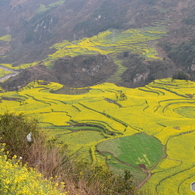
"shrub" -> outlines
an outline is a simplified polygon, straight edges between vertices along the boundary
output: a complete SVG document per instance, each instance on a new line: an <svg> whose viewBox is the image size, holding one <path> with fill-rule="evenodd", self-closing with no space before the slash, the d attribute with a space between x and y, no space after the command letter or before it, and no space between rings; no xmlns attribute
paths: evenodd
<svg viewBox="0 0 195 195"><path fill-rule="evenodd" d="M189 74L182 71L180 71L176 72L175 75L174 73L172 77L173 81L175 79L185 80L189 80L190 79L190 75Z"/></svg>
<svg viewBox="0 0 195 195"><path fill-rule="evenodd" d="M39 133L37 129L37 121L33 119L31 120L27 119L23 114L16 115L13 113L6 113L2 115L0 115L0 141L1 143L5 143L6 145L5 149L10 152L9 153L9 157L11 157L15 155L20 156L21 156L25 159L27 156L28 151L30 147L31 143L28 143L26 136L31 132L32 134L32 141L34 141L38 136L39 138Z"/></svg>
<svg viewBox="0 0 195 195"><path fill-rule="evenodd" d="M129 52L127 51L126 50L123 54L123 56L124 58L129 56Z"/></svg>
<svg viewBox="0 0 195 195"><path fill-rule="evenodd" d="M60 166L67 157L63 154L66 152L64 144L61 148L57 147L55 141L50 140L50 142L46 142L46 136L43 131L38 128L37 121L34 119L28 119L25 115L21 114L17 115L13 113L6 113L0 116L0 143L5 143L5 149L8 153L8 158L12 158L15 155L22 158L23 164L28 163L32 167L36 167L39 171L39 172L43 173L46 178L50 178L51 177L56 176ZM31 131L32 137L32 142L29 143L27 140L27 136Z"/></svg>
<svg viewBox="0 0 195 195"><path fill-rule="evenodd" d="M74 166L69 173L69 180L71 180L71 183L82 192L82 191L86 193L83 194L98 195L111 195L115 194L126 195L131 195L135 194L135 190L134 186L132 182L132 178L133 178L129 171L125 171L123 175L117 175L107 168L107 167L99 165L97 166L92 166L87 162L79 161L81 162L75 163L74 162Z"/></svg>
<svg viewBox="0 0 195 195"><path fill-rule="evenodd" d="M48 179L52 177L52 181L56 183L66 182L66 190L71 194L109 195L116 194L127 195L134 194L134 187L132 181L132 175L127 170L122 177L115 174L105 166L91 166L90 163L81 161L75 158L74 154L72 155L68 155L67 146L62 143L60 148L56 139L47 141L45 134L38 128L36 119L28 119L25 115L21 114L17 115L13 113L5 113L4 115L0 115L0 142L4 143L8 158L1 153L0 154L0 172L5 173L8 177L2 174L0 178L0 189L5 195L14 193L17 194L27 194L31 195L31 191L30 188L33 188L33 195L37 191L42 192L36 194L54 194L52 184L41 180L42 176L38 176L36 170L29 167L34 167ZM28 143L26 136L31 132L32 134L32 142ZM13 160L16 161L21 155L22 159L22 163L17 162L13 164ZM4 191L8 183L8 191ZM28 193L23 193L28 189ZM3 163L6 167L1 166ZM17 193L13 192L17 189ZM50 192L46 193L48 189ZM28 167L25 164L28 163Z"/></svg>
<svg viewBox="0 0 195 195"><path fill-rule="evenodd" d="M38 173L35 169L29 169L26 165L22 166L22 164L16 159L17 157L15 156L11 159L8 160L6 155L3 154L3 150L4 150L2 145L0 145L1 150L0 159L0 194L5 195L23 195L21 194L28 195L58 195L63 194L57 190L55 184L50 181L45 179L44 180L42 175ZM63 193L64 195L67 193Z"/></svg>

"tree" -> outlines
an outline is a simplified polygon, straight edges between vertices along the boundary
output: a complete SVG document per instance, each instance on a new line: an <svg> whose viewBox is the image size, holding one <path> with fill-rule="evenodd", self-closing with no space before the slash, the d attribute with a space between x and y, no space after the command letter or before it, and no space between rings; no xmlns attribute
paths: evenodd
<svg viewBox="0 0 195 195"><path fill-rule="evenodd" d="M122 101L126 100L127 99L127 95L121 90L119 90L117 94L116 92L116 96L117 100Z"/></svg>
<svg viewBox="0 0 195 195"><path fill-rule="evenodd" d="M176 79L185 80L186 80L186 81L190 79L190 75L188 73L181 71L176 72L174 75L173 73L172 80Z"/></svg>

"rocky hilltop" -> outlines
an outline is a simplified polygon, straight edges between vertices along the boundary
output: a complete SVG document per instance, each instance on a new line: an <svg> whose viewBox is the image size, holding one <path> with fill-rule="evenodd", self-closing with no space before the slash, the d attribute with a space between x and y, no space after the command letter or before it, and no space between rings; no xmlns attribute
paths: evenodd
<svg viewBox="0 0 195 195"><path fill-rule="evenodd" d="M107 56L98 54L99 55L80 55L76 57L66 57L58 59L55 63L51 70L47 69L44 65L37 65L26 69L20 72L18 75L7 80L3 83L3 87L7 90L16 90L19 88L23 87L29 83L35 80L42 80L50 82L57 82L65 85L69 87L84 87L94 85L106 81L106 79L116 71L116 66L111 58Z"/></svg>

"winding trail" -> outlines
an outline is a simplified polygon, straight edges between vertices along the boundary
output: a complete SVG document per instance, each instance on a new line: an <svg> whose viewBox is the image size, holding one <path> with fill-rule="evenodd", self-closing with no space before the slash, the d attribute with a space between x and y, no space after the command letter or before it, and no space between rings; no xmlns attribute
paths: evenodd
<svg viewBox="0 0 195 195"><path fill-rule="evenodd" d="M17 76L15 75L19 74L19 71L14 70L10 68L6 67L0 65L0 69L4 69L2 70L13 72L10 74L8 74L0 78L0 82L2 82L8 79L13 76Z"/></svg>
<svg viewBox="0 0 195 195"><path fill-rule="evenodd" d="M136 169L138 169L147 174L147 175L143 181L140 182L142 183L140 183L136 186L136 190L140 189L150 178L152 174L151 175L151 171L154 167L153 168L149 170L145 170L141 168L135 167L132 165L126 162L121 160L115 156L112 152L104 151L102 151L98 150L99 153L104 156L104 153L108 153L112 155L115 159L124 164L128 166L132 167ZM156 164L155 166L157 166Z"/></svg>
<svg viewBox="0 0 195 195"><path fill-rule="evenodd" d="M152 174L151 174L150 170L143 171L142 169L143 173L144 171L147 175L147 176L137 187L136 185L136 190L140 189L150 178Z"/></svg>

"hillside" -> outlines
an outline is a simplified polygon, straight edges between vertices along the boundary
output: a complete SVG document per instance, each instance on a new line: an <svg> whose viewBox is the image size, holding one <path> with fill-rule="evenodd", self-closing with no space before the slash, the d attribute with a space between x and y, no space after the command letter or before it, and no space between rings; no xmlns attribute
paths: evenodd
<svg viewBox="0 0 195 195"><path fill-rule="evenodd" d="M68 57L58 59L53 66L51 70L47 69L43 64L39 64L35 66L30 67L21 72L17 75L3 82L2 86L7 90L16 90L27 85L29 83L36 80L43 80L49 82L49 81L56 82L63 84L69 87L85 87L90 85L94 85L106 81L106 79L116 71L117 67L113 61L110 57L103 55L97 54L95 55L80 55L74 58Z"/></svg>
<svg viewBox="0 0 195 195"><path fill-rule="evenodd" d="M95 0L9 0L0 2L0 103L1 107L0 114L11 112L18 114L23 113L28 117L36 118L39 122L39 127L47 133L49 141L57 141L62 147L66 146L71 159L78 159L92 167L107 167L119 176L125 177L124 170L130 171L133 176L133 184L140 193L148 192L155 195L168 194L179 195L192 194L189 187L191 183L195 181L194 172L194 145L195 127L194 123L195 113L195 81L195 0L189 0ZM81 178L83 170L78 170Z"/></svg>
<svg viewBox="0 0 195 195"><path fill-rule="evenodd" d="M154 65L148 62L148 57L144 60L145 68L140 68L135 62L133 71L131 67L123 76L121 72L119 81L112 77L109 81L125 86L132 87L140 86L148 83L154 79L158 79L164 77L168 77L178 70L182 70L189 73L194 80L194 49L194 45L189 45L185 55L183 61L179 63L174 59L178 57L172 51L183 44L187 44L194 36L194 19L195 2L192 0L185 1L171 0L144 0L134 1L124 0L120 1L114 0L109 1L101 0L92 0L88 1L80 0L54 0L46 1L28 0L20 1L10 0L8 1L2 1L0 5L0 23L1 27L0 32L0 63L5 64L10 64L14 67L23 64L36 64L46 61L52 66L58 58L50 59L58 50L55 44L67 41L74 44L74 41L78 42L85 37L94 37L100 32L110 30L112 33L110 40L113 44L117 39L116 37L118 32L122 32L128 29L135 29L143 31L147 28L149 32L152 27L159 28L167 33L155 40L144 40L148 47L155 51L160 60L159 65ZM145 57L142 52L136 50L131 46L116 51L112 47L112 51L107 54L113 54L117 64L122 59L117 59L115 57L122 52L137 53L141 57ZM160 66L160 72L163 72L162 77L154 74L156 66ZM129 72L137 74L139 82L133 83L132 81L137 79L129 76ZM126 58L123 63L130 64L135 61L130 57L127 62ZM139 36L135 35L141 44L143 41ZM96 50L91 53L101 53L101 51ZM59 57L65 57L69 53L65 53ZM140 73L136 73L137 69L142 69ZM165 66L170 68L166 73L167 68L163 68ZM84 53L76 51L78 55ZM157 60L150 57L149 60ZM189 60L187 56L192 56ZM90 48L88 53L91 54ZM148 32L144 32L146 36ZM143 78L141 82L139 78ZM104 45L100 48L103 49Z"/></svg>

